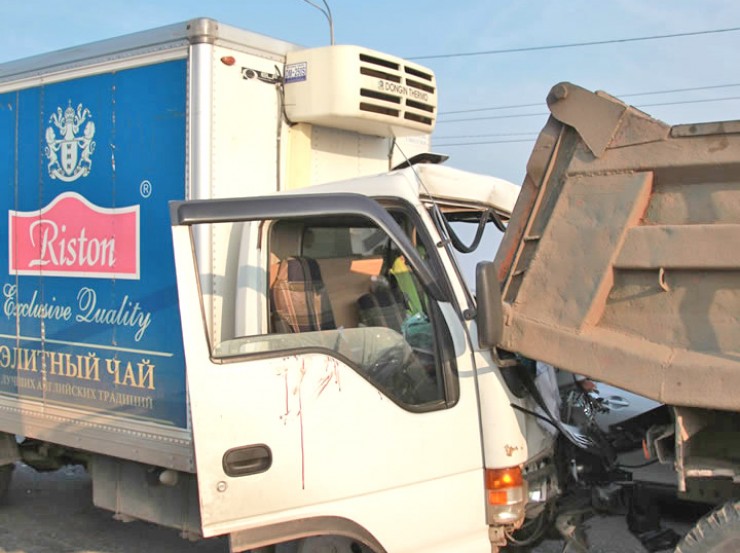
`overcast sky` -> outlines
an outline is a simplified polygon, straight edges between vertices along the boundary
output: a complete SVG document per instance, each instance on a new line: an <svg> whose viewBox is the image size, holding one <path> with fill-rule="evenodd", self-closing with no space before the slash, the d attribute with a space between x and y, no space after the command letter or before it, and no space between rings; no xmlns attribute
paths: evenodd
<svg viewBox="0 0 740 553"><path fill-rule="evenodd" d="M671 124L740 118L739 31L676 38L514 53L416 60L437 72L440 95L440 117L434 137L434 150L450 154L453 166L494 175L521 183L533 139L546 120L545 97L554 83L567 80L588 88L606 90ZM740 3L736 0L595 0L510 0L328 0L334 16L336 43L357 44L403 57L427 56L589 42L725 29L740 27ZM44 0L0 0L0 63L71 46L203 16L310 47L329 44L329 30L323 15L302 0L113 0L79 3ZM531 107L445 115L445 112L536 103ZM639 96L630 94L702 87L706 89ZM451 119L477 119L453 123Z"/></svg>

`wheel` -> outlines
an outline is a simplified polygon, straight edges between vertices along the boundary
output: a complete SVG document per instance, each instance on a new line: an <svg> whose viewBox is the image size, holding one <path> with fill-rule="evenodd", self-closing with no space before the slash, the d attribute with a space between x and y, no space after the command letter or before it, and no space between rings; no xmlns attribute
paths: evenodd
<svg viewBox="0 0 740 553"><path fill-rule="evenodd" d="M361 544L349 538L338 536L317 536L300 540L277 545L275 549L277 553L372 553L372 550Z"/></svg>
<svg viewBox="0 0 740 553"><path fill-rule="evenodd" d="M298 553L372 553L370 549L359 543L351 539L339 536L316 536L318 537L308 538L302 541L298 549Z"/></svg>
<svg viewBox="0 0 740 553"><path fill-rule="evenodd" d="M735 500L727 503L700 519L687 535L681 540L675 549L675 553L732 553L740 551L740 501Z"/></svg>
<svg viewBox="0 0 740 553"><path fill-rule="evenodd" d="M13 464L9 464L0 466L0 502L4 502L6 500L7 496L10 486L12 475L15 465Z"/></svg>

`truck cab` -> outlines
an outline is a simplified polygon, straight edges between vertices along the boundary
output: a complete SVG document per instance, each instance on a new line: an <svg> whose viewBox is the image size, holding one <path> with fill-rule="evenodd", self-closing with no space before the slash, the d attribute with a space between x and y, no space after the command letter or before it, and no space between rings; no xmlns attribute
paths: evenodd
<svg viewBox="0 0 740 553"><path fill-rule="evenodd" d="M411 536L409 524L423 525L425 550L450 550L443 535L453 526L461 549L490 549L489 528L512 527L522 521L529 493L521 471L533 458L544 465L553 452L553 436L509 406L513 402L534 410L535 404L511 395L489 353L480 349L475 332L475 296L456 259L450 233L459 244L472 233L452 228L468 226L500 234L519 190L508 182L432 164L421 164L379 175L305 188L255 199L172 203L171 212L184 331L190 338L185 346L203 527L206 533L266 524L290 527L301 513L303 536L330 532L328 525L346 521L330 531L352 536L371 547L397 551L418 549L419 535ZM220 235L232 246L219 275L206 274L199 263L198 242L206 235ZM399 494L415 509L410 520L386 518ZM269 504L245 502L243 497L265 497L277 488L287 492L270 496ZM253 548L249 531L236 531L231 539ZM542 476L535 481L541 502L547 497L548 479ZM223 290L236 290L233 298L212 289L208 282L223 282ZM213 305L224 305L215 319ZM454 513L443 504L455 504Z"/></svg>

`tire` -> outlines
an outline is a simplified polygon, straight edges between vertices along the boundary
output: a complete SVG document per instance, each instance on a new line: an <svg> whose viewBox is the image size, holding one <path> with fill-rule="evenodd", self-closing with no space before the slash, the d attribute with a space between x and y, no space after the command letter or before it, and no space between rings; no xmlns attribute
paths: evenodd
<svg viewBox="0 0 740 553"><path fill-rule="evenodd" d="M312 538L308 538L304 540L298 550L301 553L373 553L370 549L351 539L339 536L319 536Z"/></svg>
<svg viewBox="0 0 740 553"><path fill-rule="evenodd" d="M740 551L740 501L733 500L716 509L699 520L684 538L678 544L674 553L734 553Z"/></svg>
<svg viewBox="0 0 740 553"><path fill-rule="evenodd" d="M276 553L372 553L372 550L356 541L345 537L328 535L312 537L286 543L278 544L275 548Z"/></svg>
<svg viewBox="0 0 740 553"><path fill-rule="evenodd" d="M4 503L6 501L12 477L12 473L15 467L14 463L0 466L0 503Z"/></svg>

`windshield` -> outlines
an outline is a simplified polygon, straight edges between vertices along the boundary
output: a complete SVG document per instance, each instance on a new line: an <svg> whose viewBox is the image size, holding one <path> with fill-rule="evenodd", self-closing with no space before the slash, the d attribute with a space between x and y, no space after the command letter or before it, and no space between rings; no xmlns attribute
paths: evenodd
<svg viewBox="0 0 740 553"><path fill-rule="evenodd" d="M503 235L503 225L500 215L491 216L489 212L483 210L473 211L450 211L443 209L442 211L447 222L452 241L452 250L464 280L471 294L475 297L476 266L480 261L493 261ZM488 219L481 229L481 218ZM480 237L476 244L476 237L480 232Z"/></svg>

